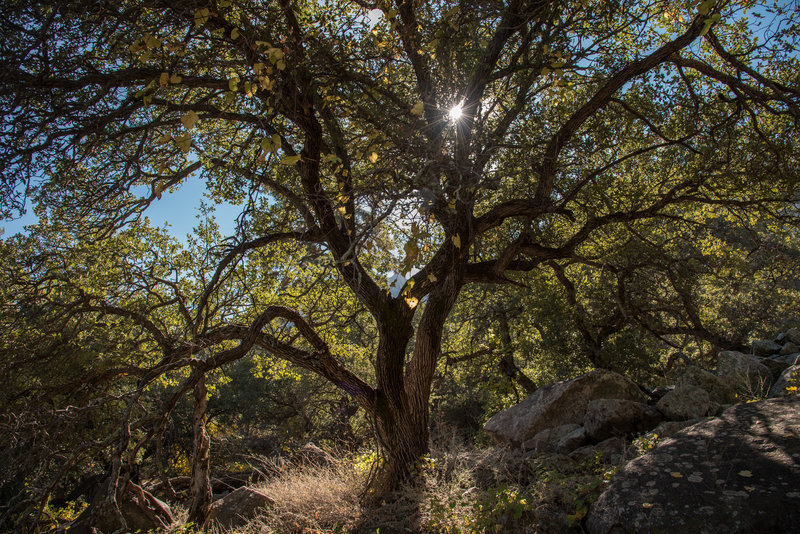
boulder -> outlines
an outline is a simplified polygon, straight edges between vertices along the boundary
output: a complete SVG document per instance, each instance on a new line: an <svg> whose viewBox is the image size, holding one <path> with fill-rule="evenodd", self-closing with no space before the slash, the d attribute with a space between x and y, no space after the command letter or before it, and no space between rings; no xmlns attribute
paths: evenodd
<svg viewBox="0 0 800 534"><path fill-rule="evenodd" d="M253 488L247 487L241 487L219 499L213 503L207 517L207 525L215 524L219 529L235 529L243 526L272 506L275 502L265 494Z"/></svg>
<svg viewBox="0 0 800 534"><path fill-rule="evenodd" d="M118 506L127 527L126 532L146 532L166 529L174 520L169 506L136 484L128 481L125 493L119 499ZM67 527L67 534L89 534L94 531L103 532L113 532L121 528L117 514L110 506L96 502L91 505Z"/></svg>
<svg viewBox="0 0 800 534"><path fill-rule="evenodd" d="M689 366L679 378L676 383L676 387L695 386L699 387L707 392L711 401L723 404L735 402L735 392L725 380L706 370L696 366Z"/></svg>
<svg viewBox="0 0 800 534"><path fill-rule="evenodd" d="M663 420L661 413L653 407L639 402L621 399L595 399L588 404L584 420L586 434L593 440L598 442L613 437L630 437L650 430Z"/></svg>
<svg viewBox="0 0 800 534"><path fill-rule="evenodd" d="M759 363L766 366L770 371L772 375L773 383L782 373L789 365L786 361L779 360L768 358L762 358Z"/></svg>
<svg viewBox="0 0 800 534"><path fill-rule="evenodd" d="M520 403L494 415L484 426L485 431L498 443L517 447L543 430L571 423L582 425L587 405L592 400L602 398L615 398L639 401L645 401L646 397L633 382L619 374L603 369L598 369L573 379L555 383L541 388Z"/></svg>
<svg viewBox="0 0 800 534"><path fill-rule="evenodd" d="M773 341L769 340L758 340L754 341L752 347L754 355L764 357L777 353L781 350L781 345Z"/></svg>
<svg viewBox="0 0 800 534"><path fill-rule="evenodd" d="M794 393L786 388L795 387L800 388L800 365L794 365L786 369L776 381L770 390L768 396L771 398L787 396ZM799 390L794 390L795 394Z"/></svg>
<svg viewBox="0 0 800 534"><path fill-rule="evenodd" d="M665 395L671 391L675 389L676 385L671 384L669 385L665 385L659 386L651 390L649 403L654 404L659 400Z"/></svg>
<svg viewBox="0 0 800 534"><path fill-rule="evenodd" d="M586 433L585 427L582 426L561 438L556 445L556 452L562 454L568 454L577 449L586 445L589 441L588 437Z"/></svg>
<svg viewBox="0 0 800 534"><path fill-rule="evenodd" d="M578 429L582 428L581 426L573 423L568 424L546 429L538 433L532 438L524 442L521 446L523 451L531 451L538 453L554 452L559 441L566 436Z"/></svg>
<svg viewBox="0 0 800 534"><path fill-rule="evenodd" d="M645 455L633 460L618 472L592 506L586 520L586 527L591 534L653 533L658 532L728 534L764 532L787 534L800 531L800 396L741 404L726 410L720 418L700 422L669 438Z"/></svg>
<svg viewBox="0 0 800 534"><path fill-rule="evenodd" d="M798 364L800 359L800 353L794 353L787 355L774 355L767 359L781 362L785 363L790 366Z"/></svg>
<svg viewBox="0 0 800 534"><path fill-rule="evenodd" d="M772 383L772 373L766 366L759 362L759 358L734 351L721 351L718 356L718 366L717 375L728 380L730 384L742 394L756 396L766 394Z"/></svg>
<svg viewBox="0 0 800 534"><path fill-rule="evenodd" d="M576 461L584 461L591 458L596 458L605 464L612 465L619 463L624 455L627 442L623 437L614 437L605 440L595 445L590 445L579 448L569 454L570 458Z"/></svg>
<svg viewBox="0 0 800 534"><path fill-rule="evenodd" d="M782 348L779 352L780 356L784 356L796 353L800 353L800 345L791 342L787 342Z"/></svg>
<svg viewBox="0 0 800 534"><path fill-rule="evenodd" d="M701 418L706 416L715 411L717 406L711 401L708 393L703 389L697 386L688 385L676 389L663 397L657 404L656 407L666 418L675 421L681 421Z"/></svg>
<svg viewBox="0 0 800 534"><path fill-rule="evenodd" d="M790 329L786 332L785 339L786 340L797 345L800 345L800 328L795 327Z"/></svg>
<svg viewBox="0 0 800 534"><path fill-rule="evenodd" d="M689 419L691 420L679 421L665 421L661 423L650 432L662 439L670 437L682 430L706 419Z"/></svg>

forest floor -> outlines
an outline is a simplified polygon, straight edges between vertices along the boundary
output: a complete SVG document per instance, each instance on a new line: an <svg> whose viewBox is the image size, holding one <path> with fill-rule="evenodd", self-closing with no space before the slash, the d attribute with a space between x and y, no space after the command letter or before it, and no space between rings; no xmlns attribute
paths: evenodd
<svg viewBox="0 0 800 534"><path fill-rule="evenodd" d="M478 449L454 443L432 451L421 467L417 482L390 496L377 507L369 508L362 506L362 492L369 474L372 454L333 457L326 465L282 466L279 473L256 487L276 502L268 513L235 530L219 530L227 534L298 533L336 533L381 534L407 532L426 533L473 533L493 532L538 533L581 532L580 523L603 486L623 463L651 448L657 438L650 435L635 440L616 464L610 463L600 455L580 461L558 454L532 455L501 448ZM187 534L194 529L184 526L179 514L172 534Z"/></svg>

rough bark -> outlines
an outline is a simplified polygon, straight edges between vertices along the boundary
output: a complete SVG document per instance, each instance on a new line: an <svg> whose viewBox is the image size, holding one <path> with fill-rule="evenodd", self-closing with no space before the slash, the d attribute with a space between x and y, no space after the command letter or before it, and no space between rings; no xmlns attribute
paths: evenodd
<svg viewBox="0 0 800 534"><path fill-rule="evenodd" d="M207 388L204 375L202 375L194 387L194 404L193 427L194 441L191 474L191 501L188 520L196 525L204 524L213 499L210 478L210 439L206 431Z"/></svg>

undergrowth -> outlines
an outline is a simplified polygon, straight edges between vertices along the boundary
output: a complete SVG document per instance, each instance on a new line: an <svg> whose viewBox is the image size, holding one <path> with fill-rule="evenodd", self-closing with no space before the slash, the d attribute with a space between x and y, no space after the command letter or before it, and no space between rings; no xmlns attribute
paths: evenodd
<svg viewBox="0 0 800 534"><path fill-rule="evenodd" d="M420 466L416 483L407 485L374 508L365 508L359 499L370 467L363 457L333 458L328 464L286 468L258 488L275 501L268 513L234 532L241 534L287 533L334 533L383 534L403 532L438 533L479 533L490 532L537 533L580 532L579 524L605 481L613 475L616 467L607 465L599 455L579 462L562 455L527 456L515 451L498 448L480 450L452 444L446 448L434 451Z"/></svg>

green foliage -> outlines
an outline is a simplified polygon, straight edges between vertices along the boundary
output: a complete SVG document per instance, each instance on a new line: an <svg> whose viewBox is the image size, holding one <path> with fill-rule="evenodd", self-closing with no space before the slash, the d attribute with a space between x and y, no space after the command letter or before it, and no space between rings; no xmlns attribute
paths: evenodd
<svg viewBox="0 0 800 534"><path fill-rule="evenodd" d="M719 348L736 348L795 307L798 251L797 28L782 3L536 2L511 6L490 1L378 4L377 12L347 0L290 3L237 0L211 3L7 1L0 12L4 38L0 106L0 209L4 216L30 201L38 221L29 235L15 236L1 243L0 374L8 386L0 399L5 426L15 429L5 446L34 447L2 469L2 498L19 497L14 506L43 507L53 486L59 492L82 477L107 472L113 458L146 474L190 468L192 402L185 398L200 379L208 380L210 432L229 465L238 465L235 443L254 436L291 448L293 438L359 442L369 428L386 452L380 478L392 490L428 450L429 424L446 440L449 423L461 437L476 438L486 416L520 399L533 388L595 367L618 369L641 381L663 380L670 372L668 357L679 348L692 360L707 363ZM206 191L196 230L184 240L157 229L146 218L149 208L188 183ZM213 217L213 204L228 201L242 209L229 236ZM496 490L489 500L513 516L521 505L519 495ZM59 475L57 466L41 458L67 457L64 488L46 482ZM751 18L770 14L769 32Z"/></svg>

